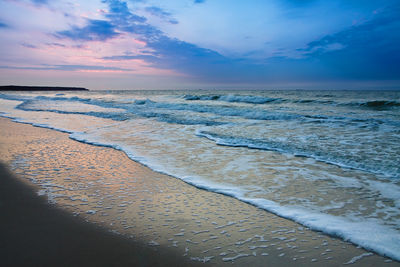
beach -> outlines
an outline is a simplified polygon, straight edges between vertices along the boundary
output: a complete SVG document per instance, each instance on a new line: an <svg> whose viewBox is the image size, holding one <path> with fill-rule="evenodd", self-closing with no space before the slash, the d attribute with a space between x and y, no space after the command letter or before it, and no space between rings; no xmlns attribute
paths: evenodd
<svg viewBox="0 0 400 267"><path fill-rule="evenodd" d="M112 233L86 222L66 212L48 204L47 199L38 197L32 186L27 185L12 174L5 166L1 164L0 169L0 209L1 213L0 232L1 243L0 248L1 266L167 266L187 266L196 265L170 249L155 250L143 244Z"/></svg>
<svg viewBox="0 0 400 267"><path fill-rule="evenodd" d="M291 266L336 266L348 263L357 266L400 266L396 262L338 239L333 238L225 195L199 189L173 177L155 172L144 166L133 161L122 152L109 147L88 145L69 139L68 134L24 124L0 118L0 149L1 161L7 165L15 175L8 175L6 171L2 171L2 207L2 240L8 240L2 243L1 253L8 265L53 265L105 265L126 266L133 263L140 266L169 265L185 266L198 263L212 265Z"/></svg>

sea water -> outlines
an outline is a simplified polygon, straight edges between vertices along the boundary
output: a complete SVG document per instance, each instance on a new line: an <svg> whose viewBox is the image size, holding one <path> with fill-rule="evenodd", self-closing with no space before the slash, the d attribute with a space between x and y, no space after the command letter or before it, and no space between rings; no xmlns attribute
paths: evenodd
<svg viewBox="0 0 400 267"><path fill-rule="evenodd" d="M20 93L12 92L0 94L0 115L13 118L18 121L68 132L71 138L86 143L113 147L122 150L131 158L159 172L165 173L200 188L228 195L309 227L344 239L384 255L400 260L400 91L194 91L99 91L56 93L48 92Z"/></svg>

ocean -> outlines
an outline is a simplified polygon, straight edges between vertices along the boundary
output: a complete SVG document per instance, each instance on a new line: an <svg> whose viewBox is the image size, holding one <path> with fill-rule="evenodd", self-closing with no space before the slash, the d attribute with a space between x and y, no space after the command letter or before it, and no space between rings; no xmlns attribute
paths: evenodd
<svg viewBox="0 0 400 267"><path fill-rule="evenodd" d="M12 118L16 121L69 133L72 139L90 144L113 147L126 153L131 159L149 167L154 170L172 176L198 188L230 196L315 230L344 239L369 250L400 260L400 91L220 91L192 90L188 91L105 91L59 92L4 92L0 94L0 116Z"/></svg>

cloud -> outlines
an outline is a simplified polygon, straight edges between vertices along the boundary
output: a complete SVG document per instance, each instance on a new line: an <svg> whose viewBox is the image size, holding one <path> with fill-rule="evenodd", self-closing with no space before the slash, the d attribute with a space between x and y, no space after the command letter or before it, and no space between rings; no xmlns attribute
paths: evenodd
<svg viewBox="0 0 400 267"><path fill-rule="evenodd" d="M114 26L120 31L137 34L139 39L146 43L146 47L151 51L151 55L118 55L111 57L107 57L104 59L113 60L121 60L142 59L149 63L154 67L159 68L171 69L187 74L206 76L206 74L218 73L214 64L228 64L232 62L215 51L207 49L173 38L167 36L161 31L153 26L149 25L144 18L140 19L128 9L126 2L114 0L104 0L103 2L109 4L109 12L107 17ZM160 15L170 15L162 9L155 7L151 7L146 11L151 11ZM120 18L125 18L127 17L133 17L134 19L130 21L125 19L121 22Z"/></svg>
<svg viewBox="0 0 400 267"><path fill-rule="evenodd" d="M37 46L27 43L21 43L21 46L28 48L37 48Z"/></svg>
<svg viewBox="0 0 400 267"><path fill-rule="evenodd" d="M49 65L50 68L49 69L57 70L72 71L89 70L98 71L106 70L117 71L131 71L132 69L121 68L117 67L102 66L82 65Z"/></svg>
<svg viewBox="0 0 400 267"><path fill-rule="evenodd" d="M141 16L139 16L131 12L130 11L126 2L121 1L117 0L103 0L102 2L107 4L109 8L108 13L107 11L106 17L116 25L120 27L128 26L137 23L144 23L146 22L146 18Z"/></svg>
<svg viewBox="0 0 400 267"><path fill-rule="evenodd" d="M48 4L48 1L46 0L30 0L34 3L40 5L44 4Z"/></svg>
<svg viewBox="0 0 400 267"><path fill-rule="evenodd" d="M52 43L46 43L47 46L61 47L65 48L67 46L65 45L60 43L56 43L54 42Z"/></svg>
<svg viewBox="0 0 400 267"><path fill-rule="evenodd" d="M103 20L94 20L88 19L88 23L86 26L82 27L73 26L70 30L60 31L54 35L60 38L68 38L73 40L96 41L102 41L113 38L120 34L115 31L115 27L107 21Z"/></svg>
<svg viewBox="0 0 400 267"><path fill-rule="evenodd" d="M131 12L128 7L127 2L116 0L102 0L102 2L108 5L108 9L105 13L105 20L94 20L88 19L88 24L83 27L72 26L70 30L57 32L56 36L67 38L74 40L87 40L85 41L98 40L102 41L117 36L121 32L137 34L139 39L144 40L155 38L164 34L160 30L147 23L147 19L143 16L139 16Z"/></svg>
<svg viewBox="0 0 400 267"><path fill-rule="evenodd" d="M29 70L51 70L70 71L122 71L130 71L133 69L128 69L116 67L101 66L85 65L54 65L42 64L41 66L37 67L26 67L4 66L0 66L0 69L8 69Z"/></svg>
<svg viewBox="0 0 400 267"><path fill-rule="evenodd" d="M145 60L148 62L154 61L153 62L157 61L157 57L152 55L116 55L112 56L102 57L101 59L105 60L120 61L131 60L138 59Z"/></svg>
<svg viewBox="0 0 400 267"><path fill-rule="evenodd" d="M330 47L333 45L340 44L342 48L349 47L357 47L363 49L367 49L372 46L378 45L380 44L375 42L380 35L382 38L386 31L382 31L383 28L392 27L394 21L389 18L382 17L372 20L360 25L353 26L349 28L334 34L328 35L318 40L309 43L304 51L310 52L314 54L319 54L331 51ZM391 39L396 36L386 36L386 40Z"/></svg>
<svg viewBox="0 0 400 267"><path fill-rule="evenodd" d="M145 10L149 13L154 16L156 16L172 24L178 24L178 22L174 17L173 19L172 14L166 11L165 10L155 6L150 6L152 7L146 7Z"/></svg>
<svg viewBox="0 0 400 267"><path fill-rule="evenodd" d="M119 33L128 33L135 34L135 38L145 43L145 47L149 52L145 54L132 54L118 55L103 57L104 60L110 60L121 61L126 60L141 59L145 61L152 67L156 68L173 70L196 78L205 80L210 79L214 80L232 78L236 79L239 75L234 74L239 73L243 75L250 71L254 73L260 72L252 67L244 64L239 60L234 60L227 58L215 51L203 48L193 44L173 38L168 36L158 29L148 23L145 17L138 16L130 11L126 2L115 0L103 0L108 6L104 21L88 20L89 24L84 27L78 27L74 26L69 30L56 33L58 36L75 40L106 40L114 37ZM163 9L151 8L149 10L163 14ZM248 66L248 70L244 69Z"/></svg>
<svg viewBox="0 0 400 267"><path fill-rule="evenodd" d="M117 0L103 0L102 2L107 4L109 8L105 16L110 24L112 24L115 28L122 32L134 33L135 34L147 36L156 36L161 34L161 31L152 26L147 23L147 19L145 17L136 15L130 11L126 2Z"/></svg>
<svg viewBox="0 0 400 267"><path fill-rule="evenodd" d="M336 72L346 76L360 79L369 78L381 78L387 79L398 78L400 75L400 70L398 67L400 64L400 22L397 17L400 11L400 5L389 7L370 20L361 24L350 27L342 31L324 37L318 40L309 43L305 49L301 50L307 57L319 60Z"/></svg>
<svg viewBox="0 0 400 267"><path fill-rule="evenodd" d="M139 35L138 38L141 39L155 38L163 33L161 31L150 25L146 22L147 20L145 17L139 16L131 12L128 7L126 2L115 0L103 0L102 2L108 5L108 9L105 15L105 20L88 20L88 24L83 27L72 26L70 30L57 32L56 35L61 38L68 38L73 40L88 41L104 41L115 37L119 35L119 32L131 33Z"/></svg>

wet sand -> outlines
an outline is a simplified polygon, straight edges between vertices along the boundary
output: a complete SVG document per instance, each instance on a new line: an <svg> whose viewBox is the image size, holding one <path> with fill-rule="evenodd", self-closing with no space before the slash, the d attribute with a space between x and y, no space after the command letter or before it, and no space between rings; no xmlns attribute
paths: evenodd
<svg viewBox="0 0 400 267"><path fill-rule="evenodd" d="M204 261L206 265L218 265L287 266L338 266L346 263L358 266L400 266L398 263L356 247L346 242L310 230L291 221L279 217L230 197L198 189L172 177L155 172L131 160L123 153L114 149L83 144L69 139L67 134L23 124L14 123L7 119L0 118L0 158L17 174L18 178L1 178L8 183L1 189L9 199L6 206L5 219L1 228L5 248L0 247L0 253L4 253L12 264L14 260L32 259L49 264L55 261L86 265L95 261L109 265L120 260L118 267L134 262L138 265L186 265ZM40 202L31 213L43 215L20 220L17 214L28 213L23 210L31 200ZM45 225L55 218L60 218L59 222L40 229L31 225ZM24 188L24 200L18 201L18 188ZM82 231L89 235L83 243L78 240ZM44 246L41 253L35 253L32 247L40 246ZM75 229L75 238L72 230L60 230L64 227ZM21 223L11 227L13 220ZM47 232L42 229L53 229L54 232ZM44 196L51 204L44 203ZM54 216L49 212L55 212L60 215ZM73 245L81 242L81 247ZM49 243L45 238L52 238ZM36 192L43 196L38 198ZM111 229L114 234L108 233Z"/></svg>
<svg viewBox="0 0 400 267"><path fill-rule="evenodd" d="M135 242L119 235L108 232L101 228L88 223L79 218L48 204L44 197L38 197L31 187L21 181L10 172L4 165L0 163L0 212L1 216L0 225L0 266L7 266L167 266L186 266L196 265L175 252L166 248L155 250L139 242Z"/></svg>

